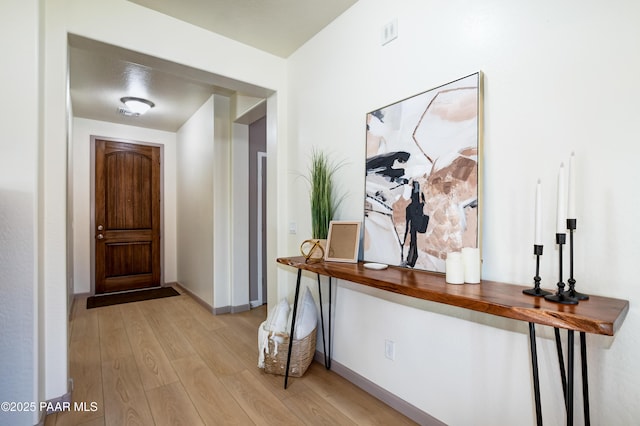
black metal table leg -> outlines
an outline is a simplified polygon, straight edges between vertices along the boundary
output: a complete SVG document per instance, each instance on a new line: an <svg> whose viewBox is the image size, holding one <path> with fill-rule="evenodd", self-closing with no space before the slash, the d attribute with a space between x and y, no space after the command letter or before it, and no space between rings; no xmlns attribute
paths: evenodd
<svg viewBox="0 0 640 426"><path fill-rule="evenodd" d="M557 352L560 370L563 393L564 398L565 402L565 408L567 404L566 394L567 395L566 389L566 385L567 381L566 376L564 360L560 334L560 330L558 328L554 328L556 345Z"/></svg>
<svg viewBox="0 0 640 426"><path fill-rule="evenodd" d="M290 361L292 350L294 336L295 326L297 311L299 292L300 288L301 276L302 269L298 269L297 279L296 286L291 326L289 338L289 345L288 350L286 367L284 385L284 389L287 388L289 372L290 365Z"/></svg>
<svg viewBox="0 0 640 426"><path fill-rule="evenodd" d="M567 415L567 425L573 425L574 419L574 359L575 355L574 340L574 330L568 330L567 341L567 360L568 378L565 373L564 362L559 329L556 328L556 343L561 373L561 377ZM584 422L585 426L590 426L590 412L589 403L588 380L586 344L586 332L580 332L581 368L582 372L583 398Z"/></svg>
<svg viewBox="0 0 640 426"><path fill-rule="evenodd" d="M321 287L320 274L317 274L318 287L320 307L321 325L323 343L324 357L325 369L329 369L330 367L326 344L324 321L323 313L322 294ZM329 276L329 285L331 285L331 279ZM331 304L331 299L330 302ZM329 338L330 340L330 335Z"/></svg>
<svg viewBox="0 0 640 426"><path fill-rule="evenodd" d="M542 426L542 414L540 394L539 375L538 369L537 352L535 334L535 324L530 321L529 326L530 342L532 365L532 370L534 385L534 391L536 411L536 420L538 426Z"/></svg>
<svg viewBox="0 0 640 426"><path fill-rule="evenodd" d="M326 368L330 369L331 367L331 361L332 347L331 349L332 341L331 337L332 335L332 312L331 308L332 304L332 290L331 277L329 277L329 309L328 330L329 330L328 337L329 348L328 355L328 367Z"/></svg>
<svg viewBox="0 0 640 426"><path fill-rule="evenodd" d="M568 371L567 394L567 426L573 426L573 416L574 412L573 407L574 364L574 330L568 330Z"/></svg>
<svg viewBox="0 0 640 426"><path fill-rule="evenodd" d="M582 372L583 394L583 400L584 420L585 426L590 426L590 415L589 402L588 379L587 364L586 341L586 332L580 332L581 354Z"/></svg>

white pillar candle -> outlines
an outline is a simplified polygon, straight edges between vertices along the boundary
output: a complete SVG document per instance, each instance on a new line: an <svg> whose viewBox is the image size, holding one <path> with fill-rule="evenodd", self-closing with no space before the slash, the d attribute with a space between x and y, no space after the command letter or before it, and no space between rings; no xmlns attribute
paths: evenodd
<svg viewBox="0 0 640 426"><path fill-rule="evenodd" d="M564 165L565 164L561 163L560 168L558 175L558 182L557 205L557 215L556 234L566 234L566 204L564 172Z"/></svg>
<svg viewBox="0 0 640 426"><path fill-rule="evenodd" d="M474 284L480 283L480 254L478 248L466 247L462 249L462 254L464 266L464 279L465 283Z"/></svg>
<svg viewBox="0 0 640 426"><path fill-rule="evenodd" d="M445 263L445 279L447 283L452 284L464 284L464 265L462 256L462 252L452 252L447 254L447 257Z"/></svg>
<svg viewBox="0 0 640 426"><path fill-rule="evenodd" d="M536 189L535 214L535 222L534 245L542 245L542 203L541 186L541 182L538 178Z"/></svg>
<svg viewBox="0 0 640 426"><path fill-rule="evenodd" d="M568 202L567 219L576 219L575 204L575 176L574 155L572 151L569 164L569 173L568 196Z"/></svg>

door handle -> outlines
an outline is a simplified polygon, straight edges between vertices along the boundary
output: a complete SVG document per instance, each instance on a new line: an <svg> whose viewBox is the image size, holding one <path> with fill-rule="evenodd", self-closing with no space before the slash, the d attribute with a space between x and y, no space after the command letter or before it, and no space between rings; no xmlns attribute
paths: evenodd
<svg viewBox="0 0 640 426"><path fill-rule="evenodd" d="M100 240L104 238L103 234L98 234L97 236L97 240L98 239Z"/></svg>
<svg viewBox="0 0 640 426"><path fill-rule="evenodd" d="M103 226L104 225L98 225L97 229L98 231L102 231L104 229Z"/></svg>

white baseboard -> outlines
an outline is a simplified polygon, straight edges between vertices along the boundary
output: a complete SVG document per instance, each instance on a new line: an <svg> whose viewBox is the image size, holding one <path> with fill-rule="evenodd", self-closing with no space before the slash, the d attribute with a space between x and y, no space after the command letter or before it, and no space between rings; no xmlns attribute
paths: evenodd
<svg viewBox="0 0 640 426"><path fill-rule="evenodd" d="M331 359L331 370L368 393L386 404L412 420L421 425L428 426L446 426L446 424L437 419L374 383L345 366ZM314 360L324 366L324 354L319 351L315 352Z"/></svg>
<svg viewBox="0 0 640 426"><path fill-rule="evenodd" d="M241 305L235 306L226 306L214 308L188 289L180 284L179 282L172 282L170 286L177 286L182 291L188 294L197 302L214 315L218 315L232 313L238 313L246 311L250 309L250 305L248 304Z"/></svg>

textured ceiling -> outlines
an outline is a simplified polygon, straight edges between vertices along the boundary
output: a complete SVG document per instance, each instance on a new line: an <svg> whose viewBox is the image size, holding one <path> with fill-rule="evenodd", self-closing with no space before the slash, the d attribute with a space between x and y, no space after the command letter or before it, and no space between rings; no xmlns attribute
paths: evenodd
<svg viewBox="0 0 640 426"><path fill-rule="evenodd" d="M138 60L134 62L110 55L99 49L86 50L71 46L70 51L70 92L75 116L86 118L153 128L161 130L175 131L189 118L191 114L209 98L214 90L212 86L169 73L158 67L152 67L141 64L144 60ZM128 117L118 114L118 108L123 106L118 99L125 96L134 96L152 100L156 105L150 113L140 117Z"/></svg>
<svg viewBox="0 0 640 426"><path fill-rule="evenodd" d="M78 117L176 132L213 93L230 96L236 92L259 98L267 98L271 92L259 87L118 47L70 34L69 39L70 92L74 116ZM119 114L118 109L125 106L119 100L126 95L148 99L155 103L155 107L145 115L138 117L130 117Z"/></svg>

